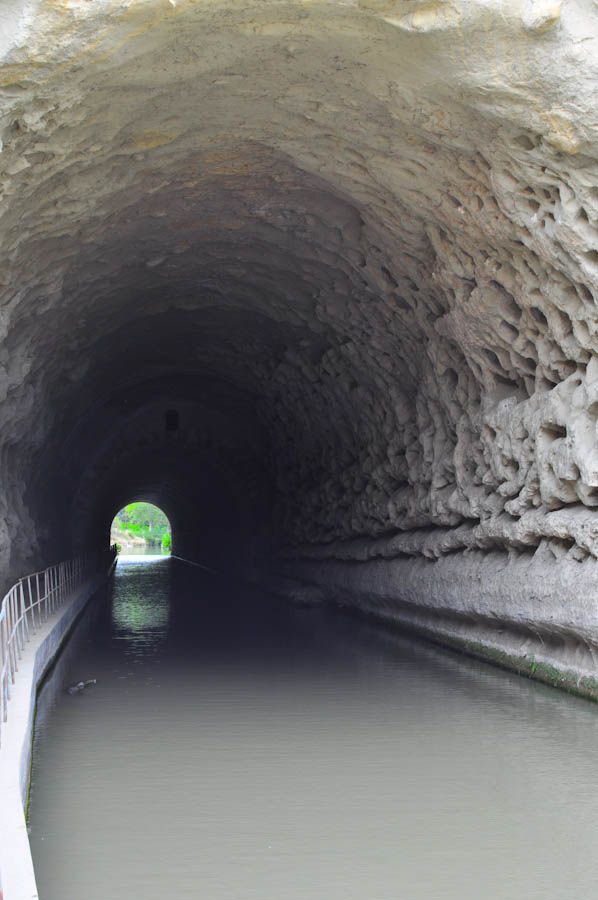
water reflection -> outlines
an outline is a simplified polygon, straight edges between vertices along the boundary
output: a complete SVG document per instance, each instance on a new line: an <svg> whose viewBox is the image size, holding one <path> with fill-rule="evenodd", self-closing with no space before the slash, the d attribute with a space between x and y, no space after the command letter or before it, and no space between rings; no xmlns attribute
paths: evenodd
<svg viewBox="0 0 598 900"><path fill-rule="evenodd" d="M122 566L135 562L143 561L147 562L167 558L171 555L167 552L159 552L154 548L147 546L141 546L137 547L130 547L125 551L119 551L118 564ZM139 560L142 556L143 560Z"/></svg>
<svg viewBox="0 0 598 900"><path fill-rule="evenodd" d="M298 610L254 592L244 591L171 560L119 567L113 592L59 676L64 683L96 677L98 686L74 698L59 692L55 708L36 731L31 809L32 847L42 900L157 900L164 897L218 900L466 900L590 900L598 882L598 861L593 852L598 834L598 793L593 788L598 760L598 718L593 705L328 609Z"/></svg>
<svg viewBox="0 0 598 900"><path fill-rule="evenodd" d="M170 560L161 556L147 555L141 556L124 556L119 558L119 590L114 594L112 604L112 625L115 640L123 641L125 652L137 657L143 657L151 650L155 651L167 636L170 617L170 594L167 588Z"/></svg>

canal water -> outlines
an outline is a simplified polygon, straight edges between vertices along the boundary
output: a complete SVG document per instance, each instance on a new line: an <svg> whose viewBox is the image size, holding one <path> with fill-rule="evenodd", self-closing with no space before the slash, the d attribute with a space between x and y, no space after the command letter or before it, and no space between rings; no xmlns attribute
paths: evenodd
<svg viewBox="0 0 598 900"><path fill-rule="evenodd" d="M30 810L30 837L41 900L432 900L591 900L598 891L598 707L333 609L299 609L174 560L137 557L119 562L114 582L87 611L41 694L35 739ZM68 684L91 678L98 682L73 697L64 691Z"/></svg>

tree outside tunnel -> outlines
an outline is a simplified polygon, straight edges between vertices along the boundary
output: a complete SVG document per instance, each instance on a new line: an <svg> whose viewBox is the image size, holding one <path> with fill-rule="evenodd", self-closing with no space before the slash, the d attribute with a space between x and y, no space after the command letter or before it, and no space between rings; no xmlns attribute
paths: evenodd
<svg viewBox="0 0 598 900"><path fill-rule="evenodd" d="M110 532L111 543L116 544L118 551L133 552L170 553L172 545L172 534L170 522L162 510L156 505L145 502L132 502L123 507L113 519Z"/></svg>

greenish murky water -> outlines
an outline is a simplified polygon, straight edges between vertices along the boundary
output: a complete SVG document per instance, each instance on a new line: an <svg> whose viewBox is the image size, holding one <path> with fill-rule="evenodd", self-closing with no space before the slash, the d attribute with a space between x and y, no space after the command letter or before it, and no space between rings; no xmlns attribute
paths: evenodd
<svg viewBox="0 0 598 900"><path fill-rule="evenodd" d="M41 900L196 900L481 900L590 900L598 889L598 709L588 703L329 609L295 609L172 560L140 557L119 563L114 584L84 617L42 694L35 743L30 813L31 841ZM63 690L69 683L96 678L97 684L72 697Z"/></svg>

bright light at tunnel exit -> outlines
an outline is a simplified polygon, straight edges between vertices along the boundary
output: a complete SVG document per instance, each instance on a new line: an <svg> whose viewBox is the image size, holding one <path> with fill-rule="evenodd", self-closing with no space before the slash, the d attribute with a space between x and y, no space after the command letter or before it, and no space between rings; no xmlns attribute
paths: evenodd
<svg viewBox="0 0 598 900"><path fill-rule="evenodd" d="M162 510L154 504L143 502L132 502L123 507L115 516L112 522L110 532L110 543L116 545L119 552L127 555L131 554L148 555L170 555L172 543L172 534L170 522Z"/></svg>

